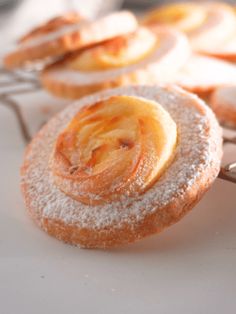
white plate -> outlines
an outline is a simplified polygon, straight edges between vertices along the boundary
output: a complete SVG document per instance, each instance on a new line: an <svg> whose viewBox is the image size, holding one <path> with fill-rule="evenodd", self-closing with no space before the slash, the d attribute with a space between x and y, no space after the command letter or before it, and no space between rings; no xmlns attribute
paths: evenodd
<svg viewBox="0 0 236 314"><path fill-rule="evenodd" d="M52 238L36 227L26 214L19 187L19 171L24 146L12 115L8 109L0 106L0 272L0 314L66 314L127 314L170 313L181 314L219 314L236 312L236 269L236 185L218 180L197 207L180 222L160 234L131 245L111 251L84 250L64 244ZM232 158L232 148L228 146L228 158Z"/></svg>

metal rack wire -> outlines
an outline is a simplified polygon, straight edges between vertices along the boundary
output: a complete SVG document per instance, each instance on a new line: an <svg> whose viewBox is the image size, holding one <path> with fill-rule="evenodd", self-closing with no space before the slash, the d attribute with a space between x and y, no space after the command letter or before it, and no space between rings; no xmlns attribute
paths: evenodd
<svg viewBox="0 0 236 314"><path fill-rule="evenodd" d="M236 161L229 163L224 166L221 167L221 170L219 174L219 178L233 183L236 183ZM224 136L223 141L223 145L226 146L227 144L231 144L236 145L236 137L229 138L229 137Z"/></svg>
<svg viewBox="0 0 236 314"><path fill-rule="evenodd" d="M28 143L31 139L30 133L26 122L23 117L21 109L19 105L12 97L17 95L31 93L35 91L40 89L40 85L35 75L31 74L27 75L27 73L21 72L15 72L9 71L0 66L0 105L3 105L9 108L13 112L15 116L23 139L25 143ZM4 78L8 79L4 81Z"/></svg>
<svg viewBox="0 0 236 314"><path fill-rule="evenodd" d="M21 109L18 103L12 97L17 95L31 93L40 90L41 87L37 78L37 75L35 75L35 72L15 71L9 71L0 66L0 105L6 106L12 111L15 116L23 139L26 144L31 140L31 137L27 123L24 119ZM236 183L236 161L223 166L222 166L218 177L224 180L229 182ZM236 137L228 137L224 136L223 143L224 143L224 147L229 144L236 145ZM3 80L4 76L8 78L8 80Z"/></svg>

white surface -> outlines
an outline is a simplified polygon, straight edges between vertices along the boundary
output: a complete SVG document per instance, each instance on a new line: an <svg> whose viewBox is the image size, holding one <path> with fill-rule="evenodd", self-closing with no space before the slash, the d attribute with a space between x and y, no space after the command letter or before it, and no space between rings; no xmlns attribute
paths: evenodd
<svg viewBox="0 0 236 314"><path fill-rule="evenodd" d="M236 309L235 293L236 289L236 186L218 179L210 191L195 209L180 222L158 235L135 244L111 251L83 250L62 243L50 237L34 225L26 214L19 188L19 168L22 160L23 144L11 112L0 106L0 189L1 193L0 208L0 314L49 314L53 313L62 314L66 313L73 314L114 314L173 313L210 314L235 313ZM232 149L229 145L228 152Z"/></svg>

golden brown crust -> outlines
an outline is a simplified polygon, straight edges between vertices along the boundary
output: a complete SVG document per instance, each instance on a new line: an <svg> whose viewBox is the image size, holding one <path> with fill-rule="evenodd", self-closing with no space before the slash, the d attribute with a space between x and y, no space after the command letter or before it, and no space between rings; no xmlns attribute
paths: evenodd
<svg viewBox="0 0 236 314"><path fill-rule="evenodd" d="M137 26L137 22L133 14L125 11L111 14L110 15L93 22L84 22L77 24L67 25L54 32L50 33L45 36L29 40L16 48L16 50L6 55L4 59L4 63L5 67L10 69L19 67L25 65L25 63L37 61L49 57L57 57L63 55L68 52L79 49L128 32L134 31Z"/></svg>
<svg viewBox="0 0 236 314"><path fill-rule="evenodd" d="M209 157L209 163L198 174L194 183L191 183L191 189L188 182L181 181L184 188L184 192L177 195L161 207L151 201L153 207L151 211L146 212L142 219L137 219L136 215L120 224L110 224L103 226L96 227L83 224L69 222L60 215L56 214L56 212L52 215L45 215L45 207L42 213L35 208L35 199L32 199L32 191L34 188L35 180L38 180L37 173L32 173L30 169L35 161L30 159L37 153L35 145L44 142L47 133L47 129L55 119L42 129L29 146L26 152L24 163L21 170L21 174L23 178L22 185L22 190L25 200L26 206L30 215L39 226L51 235L67 243L75 244L88 248L107 248L135 241L147 236L161 231L179 220L197 203L212 184L218 174L219 170L221 155L221 137L219 128L214 117L207 108L202 105L201 101L195 97L191 100L197 111L202 114L206 114L208 119L203 131L204 135L211 141L209 153L214 155L213 159ZM46 207L45 198L49 203L52 199L45 195L46 191L40 185L41 193L40 198ZM184 97L190 97L188 93L180 91ZM125 212L128 208L122 208L121 217L124 210ZM138 91L143 87L136 87ZM174 98L170 98L172 103ZM185 119L189 121L187 115ZM177 178L172 179L177 181ZM147 207L149 200L146 204Z"/></svg>

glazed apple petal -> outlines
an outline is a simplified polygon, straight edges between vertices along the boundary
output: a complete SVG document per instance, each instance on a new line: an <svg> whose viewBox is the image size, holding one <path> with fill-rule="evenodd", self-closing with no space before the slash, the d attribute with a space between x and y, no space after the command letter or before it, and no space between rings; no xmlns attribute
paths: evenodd
<svg viewBox="0 0 236 314"><path fill-rule="evenodd" d="M98 71L110 69L117 68L130 65L142 60L148 55L151 54L158 44L158 40L154 34L146 28L141 27L132 33L118 37L112 39L99 45L87 49L74 55L67 63L68 67L74 70L83 71Z"/></svg>
<svg viewBox="0 0 236 314"><path fill-rule="evenodd" d="M59 189L77 200L86 204L100 204L107 202L119 200L124 195L132 196L143 193L160 177L173 158L177 139L177 131L175 123L169 114L158 103L140 98L128 96L114 96L106 100L84 108L76 114L65 130L58 136L51 160L51 167L55 182Z"/></svg>

